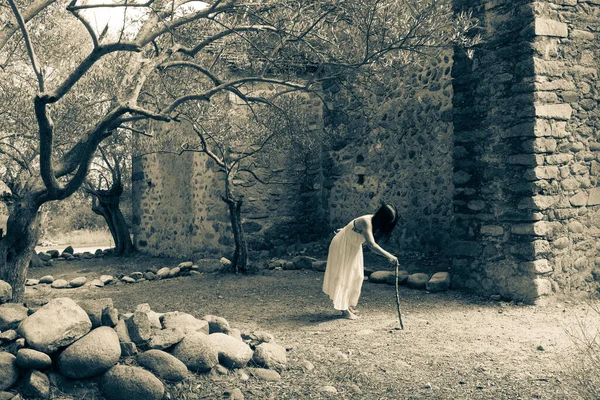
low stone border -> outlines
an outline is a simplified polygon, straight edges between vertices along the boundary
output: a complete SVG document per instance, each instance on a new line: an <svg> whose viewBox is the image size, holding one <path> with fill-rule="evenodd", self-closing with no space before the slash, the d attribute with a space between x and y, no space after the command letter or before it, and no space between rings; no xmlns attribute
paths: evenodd
<svg viewBox="0 0 600 400"><path fill-rule="evenodd" d="M107 285L113 284L119 281L126 284L130 284L137 283L149 280L158 280L191 275L200 274L200 266L193 264L191 261L183 262L172 268L166 267L159 269L153 267L146 269L145 273L139 272L134 272L128 275L121 275L117 276L107 275L102 275L99 279L95 279L88 283L88 279L84 276L77 277L69 281L62 279L56 279L51 275L47 275L39 279L27 279L25 285L28 286L34 286L42 284L47 285L55 289L77 288L84 286L103 287Z"/></svg>
<svg viewBox="0 0 600 400"><path fill-rule="evenodd" d="M185 381L191 372L221 375L235 373L242 382L250 378L277 382L287 367L286 348L276 343L272 334L264 332L243 332L230 326L224 318L208 315L200 319L182 312L155 313L147 304L139 304L133 313L121 314L114 307L111 298L77 301L65 297L53 299L38 309L30 309L22 304L0 303L0 399L10 399L16 396L49 399L52 385L60 388L66 379L83 380L93 378L104 397L110 400L161 400L169 389L164 384ZM10 286L0 280L0 299L8 299ZM238 387L229 392L230 398L243 399L244 395Z"/></svg>
<svg viewBox="0 0 600 400"><path fill-rule="evenodd" d="M130 284L153 280L159 280L183 276L188 276L202 273L199 266L190 261L185 261L172 268L164 267L159 269L154 267L149 268L144 272L134 272L127 275L120 275L116 277L109 275L102 275L99 279L95 279L88 283L88 279L82 276L69 281L62 279L55 280L52 275L47 275L39 279L27 279L25 286L35 286L41 284L46 284L56 289L75 288L83 286L103 287L118 281L126 284ZM449 290L451 286L451 275L447 272L438 272L430 276L424 273L416 273L410 274L404 270L399 271L398 283L414 289L425 290L432 292L437 292ZM270 260L265 267L271 270L304 270L308 269L321 272L326 270L326 261L307 256L300 255L294 257L290 260L280 258ZM365 270L365 279L373 283L386 283L394 286L394 271L385 270L381 271L375 271ZM220 260L221 265L225 267L231 265L231 261L223 256Z"/></svg>

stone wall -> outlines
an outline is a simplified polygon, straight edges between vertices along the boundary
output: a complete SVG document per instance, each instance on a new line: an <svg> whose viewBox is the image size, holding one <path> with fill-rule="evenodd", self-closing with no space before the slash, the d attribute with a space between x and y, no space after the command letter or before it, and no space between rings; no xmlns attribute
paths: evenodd
<svg viewBox="0 0 600 400"><path fill-rule="evenodd" d="M594 131L598 126L598 87L597 83L598 45L594 40L594 31L598 30L598 5L587 2L568 1L546 2L516 1L455 1L457 7L475 7L483 26L485 43L476 50L474 60L469 60L457 51L454 62L455 196L456 241L453 247L454 268L459 278L453 282L472 291L531 302L558 291L589 288L596 250L599 243L595 218L597 211L597 180L595 176L597 152Z"/></svg>
<svg viewBox="0 0 600 400"><path fill-rule="evenodd" d="M327 82L323 85L328 100L322 122L333 138L326 148L303 165L287 165L279 171L285 175L297 169L305 171L304 179L295 186L256 189L247 196L245 225L254 249L276 253L301 240L314 240L360 215L375 210L382 199L397 205L401 219L390 244L391 249L434 250L452 257L453 286L486 295L533 302L556 293L589 292L597 288L600 277L600 139L600 87L598 82L600 15L600 0L565 0L543 1L519 0L453 0L455 10L470 9L481 23L476 32L484 38L470 59L461 49L451 55L442 54L426 66L417 65L397 76L385 75L374 79L369 90L348 95L342 82ZM172 158L155 155L139 160L134 176L138 208L136 214L136 246L156 254L189 254L189 249L222 252L231 245L225 208L213 191L218 184L209 162L198 154Z"/></svg>
<svg viewBox="0 0 600 400"><path fill-rule="evenodd" d="M392 247L414 250L443 250L448 243L452 214L452 172L450 167L452 160L452 139L453 129L451 120L452 98L451 75L452 57L449 53L440 55L422 65L416 64L402 73L386 71L369 90L348 97L334 85L327 88L331 98L328 122L333 126L337 140L329 154L329 159L325 169L331 227L341 227L358 216L374 212L382 200L396 205L401 219L390 241Z"/></svg>
<svg viewBox="0 0 600 400"><path fill-rule="evenodd" d="M135 246L140 250L155 255L186 256L213 254L229 256L233 249L233 238L227 206L222 199L224 192L224 174L220 172L214 161L204 154L187 152L180 155L165 153L148 154L134 159L133 168L133 229ZM323 228L327 225L320 223L325 219L322 201L322 173L319 153L297 158L298 147L280 149L275 153L269 153L268 168L268 184L261 184L246 173L233 180L237 187L236 192L243 195L242 220L250 250L256 252L264 251L263 256L279 255L285 252L288 246L302 240L314 240L323 236ZM166 136L177 135L174 130L182 129L181 125L169 124L159 133ZM320 112L314 116L318 121L309 124L321 130L322 125ZM255 171L261 176L260 168Z"/></svg>
<svg viewBox="0 0 600 400"><path fill-rule="evenodd" d="M598 82L598 67L600 63L600 0L562 0L549 2L536 2L532 4L536 21L536 35L533 45L534 51L536 114L534 150L541 160L530 179L540 187L532 202L546 224L543 238L547 240L549 249L538 253L538 261L555 291L561 292L580 291L590 291L597 286L594 277L600 281L600 259L597 254L600 249L600 86Z"/></svg>

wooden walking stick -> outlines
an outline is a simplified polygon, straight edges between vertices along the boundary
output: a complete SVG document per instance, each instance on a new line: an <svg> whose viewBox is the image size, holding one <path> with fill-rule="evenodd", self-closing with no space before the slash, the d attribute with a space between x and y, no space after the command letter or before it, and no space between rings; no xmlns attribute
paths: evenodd
<svg viewBox="0 0 600 400"><path fill-rule="evenodd" d="M397 310L400 327L399 329L403 330L404 328L402 318L400 303L399 292L398 276L399 274L399 263L400 262L396 261L395 268L395 291Z"/></svg>

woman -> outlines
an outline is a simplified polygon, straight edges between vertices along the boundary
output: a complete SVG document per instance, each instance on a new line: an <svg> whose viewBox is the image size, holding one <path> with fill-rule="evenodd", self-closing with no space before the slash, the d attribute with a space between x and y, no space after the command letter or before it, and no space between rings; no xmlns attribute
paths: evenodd
<svg viewBox="0 0 600 400"><path fill-rule="evenodd" d="M323 285L323 290L333 301L334 308L342 311L342 317L350 319L358 319L351 307L356 306L359 298L364 277L362 244L366 242L370 249L375 253L386 257L391 264L397 263L397 258L379 246L375 240L387 239L390 235L397 223L398 219L397 211L393 205L383 203L374 215L364 215L353 220L336 234L330 245Z"/></svg>

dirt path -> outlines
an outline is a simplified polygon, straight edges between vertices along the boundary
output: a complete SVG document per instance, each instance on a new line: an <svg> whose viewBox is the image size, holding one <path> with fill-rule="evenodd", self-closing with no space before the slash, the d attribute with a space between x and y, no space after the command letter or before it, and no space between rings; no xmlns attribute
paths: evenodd
<svg viewBox="0 0 600 400"><path fill-rule="evenodd" d="M323 274L311 271L266 271L260 275L244 276L207 272L201 275L126 285L113 285L99 289L82 288L65 290L41 289L26 291L29 297L54 297L67 295L77 298L112 297L116 307L125 312L132 311L137 304L148 302L157 312L184 311L199 317L208 314L223 316L236 328L268 331L289 348L290 370L286 371L281 382L267 385L251 380L245 383L230 377L205 383L182 389L179 395L182 399L219 398L227 388L238 387L251 399L349 398L382 399L578 399L571 382L562 372L573 356L572 341L567 332L586 316L583 304L559 303L541 307L519 306L509 303L491 302L453 291L435 294L403 288L401 294L406 330L396 331L397 322L393 287L365 282L358 309L360 317L356 322L340 319L321 289ZM50 273L57 278L84 275L90 279L101 274L141 270L150 265L169 266L169 260L141 259L121 262L116 259L64 262L56 267L30 271L34 278ZM300 367L305 359L315 365L313 372L306 372ZM322 393L321 388L327 385L335 387L339 393L333 395Z"/></svg>

